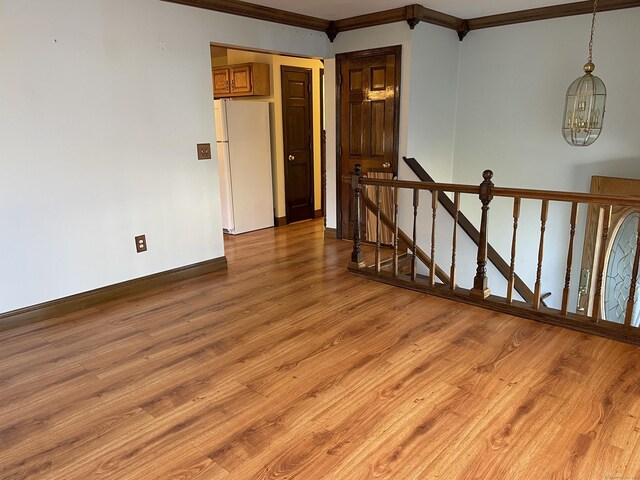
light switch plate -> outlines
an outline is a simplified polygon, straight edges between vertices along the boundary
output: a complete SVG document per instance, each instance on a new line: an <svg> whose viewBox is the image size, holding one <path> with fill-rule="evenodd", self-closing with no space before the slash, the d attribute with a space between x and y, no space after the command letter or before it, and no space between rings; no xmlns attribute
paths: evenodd
<svg viewBox="0 0 640 480"><path fill-rule="evenodd" d="M212 158L211 155L211 145L207 143L208 144L197 144L198 160L207 160Z"/></svg>

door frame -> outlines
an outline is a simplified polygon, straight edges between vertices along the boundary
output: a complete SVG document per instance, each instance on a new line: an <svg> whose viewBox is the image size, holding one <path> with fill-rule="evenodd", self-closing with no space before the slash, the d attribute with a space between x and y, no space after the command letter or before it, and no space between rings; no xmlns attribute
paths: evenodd
<svg viewBox="0 0 640 480"><path fill-rule="evenodd" d="M309 117L311 129L309 138L310 142L311 178L310 190L311 196L311 215L310 219L314 219L315 213L315 165L316 165L314 136L315 131L314 126L314 96L313 69L306 67L299 67L287 65L281 65L280 69L281 81L281 99L282 119L283 135L282 133L283 149L283 166L284 174L285 212L286 224L290 223L287 201L288 167L286 156L287 148L287 141L285 131L285 127L284 90L285 86L282 80L284 76L285 71L289 71L307 74L309 79Z"/></svg>
<svg viewBox="0 0 640 480"><path fill-rule="evenodd" d="M393 157L395 160L395 170L397 175L397 168L399 145L400 101L401 64L402 48L401 44L387 47L336 54L335 86L336 90L336 207L336 239L343 239L342 224L342 195L341 190L342 178L342 153L341 146L342 140L341 129L342 125L341 118L341 112L342 96L341 87L342 81L341 76L343 62L351 60L383 55L395 54L395 78L394 101L395 118L394 119L394 146Z"/></svg>
<svg viewBox="0 0 640 480"><path fill-rule="evenodd" d="M319 92L320 114L320 151L321 149L320 166L321 192L321 215L324 219L324 225L326 229L326 182L327 178L326 169L326 135L324 106L325 96L324 92L325 88L325 69L321 68L319 72L320 77Z"/></svg>

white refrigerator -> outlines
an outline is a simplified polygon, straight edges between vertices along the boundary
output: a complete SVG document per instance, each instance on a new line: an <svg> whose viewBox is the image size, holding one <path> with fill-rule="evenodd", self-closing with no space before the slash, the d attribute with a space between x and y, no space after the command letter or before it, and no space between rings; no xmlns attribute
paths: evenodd
<svg viewBox="0 0 640 480"><path fill-rule="evenodd" d="M220 181L222 208L222 226L226 233L237 234L274 226L274 219L271 156L271 143L269 113L269 103L262 101L222 100L214 100L218 164Z"/></svg>

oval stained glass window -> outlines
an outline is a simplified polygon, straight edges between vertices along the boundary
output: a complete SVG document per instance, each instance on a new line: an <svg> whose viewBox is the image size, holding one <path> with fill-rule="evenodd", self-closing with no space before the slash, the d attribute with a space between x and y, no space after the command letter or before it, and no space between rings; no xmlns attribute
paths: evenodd
<svg viewBox="0 0 640 480"><path fill-rule="evenodd" d="M636 249L638 230L638 223L640 215L637 211L626 216L621 224L611 245L606 270L606 275L604 293L603 318L608 321L618 323L624 323L626 309ZM631 322L632 326L638 327L640 320L638 316L638 304L634 302L633 312ZM636 281L636 291L640 291L640 284Z"/></svg>

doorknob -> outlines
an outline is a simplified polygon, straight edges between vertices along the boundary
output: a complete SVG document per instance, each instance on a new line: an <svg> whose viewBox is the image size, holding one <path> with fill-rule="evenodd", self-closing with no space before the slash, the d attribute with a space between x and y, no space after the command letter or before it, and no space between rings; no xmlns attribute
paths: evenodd
<svg viewBox="0 0 640 480"><path fill-rule="evenodd" d="M382 167L385 168L390 168L391 166L392 165L388 162L384 162L386 163L383 163Z"/></svg>
<svg viewBox="0 0 640 480"><path fill-rule="evenodd" d="M295 156L290 154L288 157L288 160L291 161L295 160Z"/></svg>

